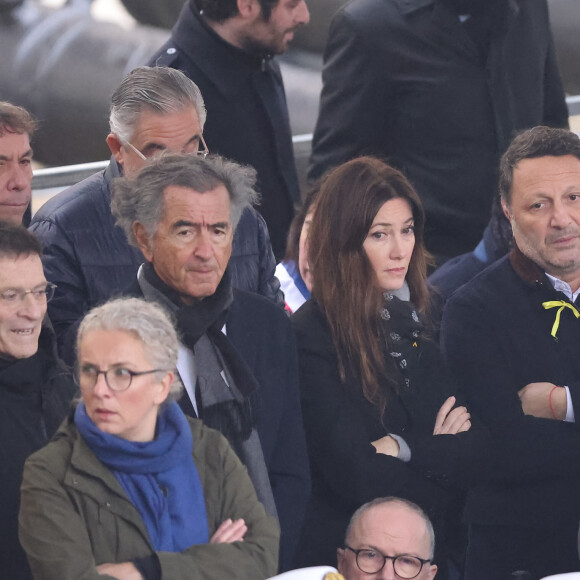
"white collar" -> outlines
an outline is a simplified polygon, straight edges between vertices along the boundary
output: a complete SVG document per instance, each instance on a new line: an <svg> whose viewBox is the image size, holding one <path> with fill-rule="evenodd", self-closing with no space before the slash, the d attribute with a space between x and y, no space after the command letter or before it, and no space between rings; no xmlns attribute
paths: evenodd
<svg viewBox="0 0 580 580"><path fill-rule="evenodd" d="M577 298L580 293L580 287L576 292L572 292L570 285L566 282L546 273L546 275L550 281L555 290L559 291L565 294L573 304Z"/></svg>

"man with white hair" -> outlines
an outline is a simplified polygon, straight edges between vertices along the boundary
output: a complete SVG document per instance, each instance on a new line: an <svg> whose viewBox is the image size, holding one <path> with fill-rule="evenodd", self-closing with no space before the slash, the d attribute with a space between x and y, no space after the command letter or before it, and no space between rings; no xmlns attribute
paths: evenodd
<svg viewBox="0 0 580 580"><path fill-rule="evenodd" d="M72 362L74 334L68 330L92 307L123 291L132 281L144 257L138 249L130 246L122 230L115 225L110 209L112 180L123 175L131 176L151 159L166 151L204 156L208 153L204 144L203 131L206 115L203 98L197 86L180 71L164 67L139 67L126 77L113 95L110 118L111 133L106 138L112 154L111 162L107 168L59 194L44 205L34 217L31 229L44 245L43 262L48 279L59 287L49 309L49 314L57 334L62 355L68 362ZM243 215L233 243L233 254L230 268L234 286L265 295L283 305L278 282L274 275L275 263L264 221L251 207Z"/></svg>
<svg viewBox="0 0 580 580"><path fill-rule="evenodd" d="M141 250L145 260L128 292L161 304L174 315L181 340L180 356L177 368L186 390L179 403L186 413L199 418L224 434L247 468L260 500L271 514L278 513L281 529L280 563L283 569L290 568L300 533L310 489L308 460L299 399L297 356L294 337L288 318L280 308L259 296L231 288L229 262L235 230L246 207L254 201L255 170L215 156L203 159L187 155L166 155L145 166L131 179L116 180L111 210L130 242Z"/></svg>

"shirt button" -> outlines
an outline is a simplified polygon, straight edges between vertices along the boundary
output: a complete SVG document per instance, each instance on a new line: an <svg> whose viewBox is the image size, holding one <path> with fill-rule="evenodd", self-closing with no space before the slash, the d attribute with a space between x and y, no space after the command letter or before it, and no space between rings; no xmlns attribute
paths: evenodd
<svg viewBox="0 0 580 580"><path fill-rule="evenodd" d="M172 47L173 48L168 48L166 51L167 54L172 55L176 53L176 49Z"/></svg>

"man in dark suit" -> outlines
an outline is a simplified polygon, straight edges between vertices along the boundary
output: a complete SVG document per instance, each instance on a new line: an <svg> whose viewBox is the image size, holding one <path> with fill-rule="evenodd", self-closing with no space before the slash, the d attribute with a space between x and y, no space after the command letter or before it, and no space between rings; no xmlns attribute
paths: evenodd
<svg viewBox="0 0 580 580"><path fill-rule="evenodd" d="M271 57L286 50L296 28L309 22L309 12L304 0L189 0L185 4L169 41L150 59L150 64L170 66L186 73L199 87L206 100L208 117L204 130L204 135L210 150L241 163L251 165L258 171L258 185L263 197L259 209L267 223L275 255L279 260L283 256L294 205L300 198L284 89L278 63Z"/></svg>
<svg viewBox="0 0 580 580"><path fill-rule="evenodd" d="M483 419L494 433L498 462L493 485L483 485L471 491L466 507L466 518L471 527L465 580L507 579L516 570L529 570L533 579L548 575L580 570L577 546L578 523L580 519L580 435L574 417L580 406L580 299L580 139L569 131L538 126L519 135L504 154L500 167L501 204L513 230L514 244L512 251L458 290L446 304L441 330L442 349L459 381L467 390L469 409Z"/></svg>
<svg viewBox="0 0 580 580"><path fill-rule="evenodd" d="M371 154L386 157L406 174L421 196L427 215L425 235L427 247L441 263L450 257L473 250L479 241L490 216L491 200L496 190L498 161L516 131L541 124L566 128L568 114L555 60L546 0L354 0L340 10L333 20L326 49L320 111L314 135L310 177L318 177L331 168L361 154Z"/></svg>
<svg viewBox="0 0 580 580"><path fill-rule="evenodd" d="M130 242L140 249L146 261L139 270L132 293L164 305L175 317L182 341L177 369L186 391L180 402L185 412L203 419L206 424L222 431L247 467L260 499L271 513L277 512L281 527L281 568L290 568L309 493L309 472L298 390L296 351L293 334L285 313L269 301L257 295L232 289L228 267L235 228L244 210L254 199L255 170L217 157L202 158L185 155L166 155L146 166L132 179L115 182L111 209Z"/></svg>

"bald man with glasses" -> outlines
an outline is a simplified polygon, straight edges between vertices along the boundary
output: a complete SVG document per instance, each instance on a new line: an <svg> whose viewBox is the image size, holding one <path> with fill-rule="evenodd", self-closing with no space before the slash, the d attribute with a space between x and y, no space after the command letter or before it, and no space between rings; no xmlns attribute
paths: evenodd
<svg viewBox="0 0 580 580"><path fill-rule="evenodd" d="M437 566L432 564L435 539L432 525L425 513L415 504L409 501L393 497L376 499L362 506L353 515L347 529L344 546L337 551L338 563L338 571L348 580L392 580L405 579L432 580L437 572Z"/></svg>

